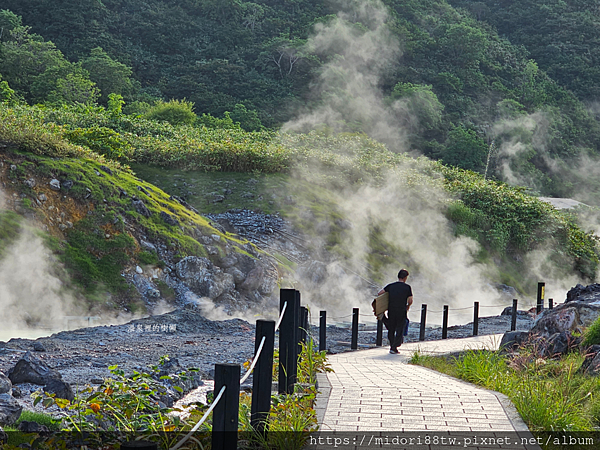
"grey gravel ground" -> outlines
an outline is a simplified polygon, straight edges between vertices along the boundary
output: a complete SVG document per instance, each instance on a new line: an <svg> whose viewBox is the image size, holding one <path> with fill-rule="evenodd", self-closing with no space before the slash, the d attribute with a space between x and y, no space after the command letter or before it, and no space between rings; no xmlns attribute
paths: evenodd
<svg viewBox="0 0 600 450"><path fill-rule="evenodd" d="M178 310L169 313L133 321L123 325L94 327L56 333L51 336L35 340L23 339L12 339L6 343L0 340L0 371L7 373L26 351L30 351L50 367L59 371L65 380L76 388L97 382L110 374L108 366L117 365L126 372L141 370L156 364L163 355L178 359L180 366L185 368L194 367L199 369L204 380L211 380L215 363L231 363L242 364L253 357L255 325L239 319L220 321L210 321L194 310ZM346 328L327 326L327 348L330 353L350 352L351 330ZM502 333L510 329L510 316L494 316L479 319L479 335ZM371 326L371 331L359 331L358 348L375 347L376 333ZM472 336L472 324L448 328L448 339ZM33 385L18 385L24 397L18 400L28 409L33 409L29 394L41 387ZM419 338L419 323L411 323L406 342L416 342ZM520 316L516 327L520 330L529 330L533 322L533 318ZM426 340L441 340L441 328L427 328ZM318 349L319 328L312 326L311 331ZM387 345L386 332L382 344Z"/></svg>

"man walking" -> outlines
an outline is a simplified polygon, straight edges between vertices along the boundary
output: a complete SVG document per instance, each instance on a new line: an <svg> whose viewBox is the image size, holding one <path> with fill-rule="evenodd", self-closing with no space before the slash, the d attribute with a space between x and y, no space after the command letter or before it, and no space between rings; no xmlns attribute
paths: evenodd
<svg viewBox="0 0 600 450"><path fill-rule="evenodd" d="M398 281L387 285L377 294L381 296L384 292L388 292L389 296L388 317L387 322L388 334L388 338L390 342L390 353L394 354L398 354L398 347L403 343L403 333L408 311L413 302L413 296L411 286L405 283L409 274L407 270L403 269L398 272Z"/></svg>

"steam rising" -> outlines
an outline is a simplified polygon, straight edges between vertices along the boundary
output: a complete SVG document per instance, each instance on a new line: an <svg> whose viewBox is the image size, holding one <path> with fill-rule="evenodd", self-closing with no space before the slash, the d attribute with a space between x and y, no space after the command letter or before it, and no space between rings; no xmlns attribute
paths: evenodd
<svg viewBox="0 0 600 450"><path fill-rule="evenodd" d="M62 291L62 282L57 276L53 275L53 268L56 264L51 254L44 246L40 238L34 235L30 229L25 227L18 239L7 251L0 263L0 320L3 325L3 332L11 328L16 330L31 327L41 329L54 330L64 327L64 316L69 314L73 315L72 299Z"/></svg>
<svg viewBox="0 0 600 450"><path fill-rule="evenodd" d="M397 167L383 175L384 184L366 181L359 185L348 182L340 188L341 180L337 177L335 186L326 184L325 180L337 176L320 167L303 168L300 177L319 178L334 200L338 210L352 225L340 245L341 253L352 255L344 261L330 261L324 270L316 271L314 267L299 274L303 301L319 309L325 309L333 316L346 317L353 307L360 307L363 313L370 314L370 302L382 285L365 284L374 231L382 243L389 243L388 252L396 261L386 263L380 271L387 283L396 281L399 268L407 268L411 274L409 281L413 288L416 304L427 303L431 311L441 310L445 303L455 308L472 307L474 301L480 301L482 305L503 305L491 313L496 313L509 303L486 281L494 276L490 268L476 263L474 257L480 249L475 241L465 237L455 237L449 221L444 214L445 206L450 199L441 187L433 188L438 183L413 161L410 167ZM309 40L309 48L327 61L314 87L323 102L315 110L302 113L298 118L283 128L288 131L308 131L327 125L330 129L341 131L350 123L360 122L363 130L376 139L384 142L395 151L407 151L404 125L415 120L401 102L386 105L379 87L380 79L392 65L398 63L401 46L385 26L388 15L384 5L377 0L366 2L347 2L335 20L315 27L315 35ZM337 152L353 157L349 149L339 148ZM410 179L423 177L425 182L413 184ZM461 321L455 312L454 321ZM434 315L431 320L442 320ZM364 27L356 26L358 20Z"/></svg>
<svg viewBox="0 0 600 450"><path fill-rule="evenodd" d="M352 224L339 247L340 253L351 256L327 262L321 271L314 265L298 273L303 299L316 310L321 309L346 321L353 307L360 307L362 314L370 314L370 302L382 285L395 281L399 268L408 268L415 301L411 318L418 321L418 304L427 303L430 311L441 311L444 304L450 305L451 321L457 323L471 320L473 301L480 301L483 315L497 314L512 303L510 294L502 294L489 281L500 279L493 263L479 264L475 258L480 250L478 242L466 237L456 237L444 212L450 199L442 188L430 188L437 183L425 168L397 167L382 175L384 182L364 180L360 184L340 183L340 178L321 166L298 167L298 177L319 179L337 206L337 212ZM385 6L380 1L357 2L349 0L331 23L317 25L307 47L326 61L314 86L315 93L321 100L320 105L310 111L304 111L283 130L306 132L326 127L335 131L348 131L353 123L360 123L362 130L395 151L409 152L405 136L417 119L401 101L386 103L379 88L381 78L391 66L398 63L401 45L390 33L386 25L388 14ZM495 124L494 134L500 143L503 176L510 183L531 185L536 182L513 170L513 160L525 157L532 148L545 150L548 144L549 119L543 112ZM550 251L539 250L526 256L526 263L531 269L525 276L547 282L546 297L562 302L569 288L581 281L574 275L559 273L548 264ZM373 232L378 232L378 239L388 245L386 262L378 271L385 281L377 285L364 281L369 277L367 266L373 263ZM520 308L532 306L534 292L527 298L520 298ZM554 171L560 167L544 152L545 163ZM350 158L355 157L350 149L340 148L336 152ZM433 315L427 322L441 323L441 315ZM416 176L426 181L416 184L410 180ZM337 183L328 184L333 177Z"/></svg>
<svg viewBox="0 0 600 450"><path fill-rule="evenodd" d="M379 0L367 1L349 0L342 5L342 9L332 21L327 24L318 23L315 27L315 34L309 39L306 51L317 55L326 62L313 86L314 94L322 100L320 106L310 111L305 111L295 120L283 126L283 131L308 132L325 126L337 132L352 130L355 125L368 132L370 136L392 145L395 150L403 150L406 132L396 123L395 114L406 114L400 103L386 107L379 85L382 75L396 63L401 55L400 44L387 27L388 11Z"/></svg>

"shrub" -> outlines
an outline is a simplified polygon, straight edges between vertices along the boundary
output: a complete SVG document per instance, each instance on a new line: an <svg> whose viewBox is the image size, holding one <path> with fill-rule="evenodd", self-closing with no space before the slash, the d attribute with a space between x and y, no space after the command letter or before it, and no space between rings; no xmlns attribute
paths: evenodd
<svg viewBox="0 0 600 450"><path fill-rule="evenodd" d="M600 316L585 330L584 337L582 344L586 346L596 345L600 345Z"/></svg>
<svg viewBox="0 0 600 450"><path fill-rule="evenodd" d="M65 137L74 144L83 145L108 158L114 160L130 160L133 155L133 147L118 133L109 128L103 127L95 126L90 128L78 128L65 132Z"/></svg>
<svg viewBox="0 0 600 450"><path fill-rule="evenodd" d="M149 111L145 113L144 117L149 120L167 121L172 125L191 125L196 121L197 117L193 110L194 103L183 100L171 100L168 102L159 101L155 106L151 107Z"/></svg>

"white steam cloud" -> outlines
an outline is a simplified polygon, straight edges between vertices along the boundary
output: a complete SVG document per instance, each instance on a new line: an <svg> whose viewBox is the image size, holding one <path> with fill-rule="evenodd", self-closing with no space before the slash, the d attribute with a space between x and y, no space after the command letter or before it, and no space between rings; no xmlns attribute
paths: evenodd
<svg viewBox="0 0 600 450"><path fill-rule="evenodd" d="M511 300L503 297L487 280L494 277L494 272L489 267L476 263L475 256L479 249L479 244L470 238L455 236L450 222L443 213L448 198L441 188L423 191L391 176L399 173L394 170L385 186L363 185L354 189L348 188L336 195L338 209L352 224L351 230L347 230L342 246L346 254L352 255L347 261L328 263L325 272L316 276L324 278L315 284L315 267L306 272L302 281L303 300L316 309L325 309L334 317L342 317L350 312L353 307L360 307L362 314L370 315L370 304L375 294L382 286L367 286L363 280L368 277L366 268L373 252L372 232L377 229L379 243L389 243L386 262L380 270L387 282L395 282L399 270L404 267L410 271L409 283L413 289L415 304L410 316L414 320L419 320L419 305L426 302L431 313L428 323L441 323L441 307L446 304L452 309L451 322L460 323L470 320L474 300L486 306L498 305L495 309L488 310L487 314L498 314Z"/></svg>
<svg viewBox="0 0 600 450"><path fill-rule="evenodd" d="M389 16L386 7L378 0L361 1L349 0L343 4L342 9L333 20L326 24L316 24L314 35L309 39L305 52L318 56L326 62L313 86L314 94L322 100L320 106L310 111L305 111L297 118L283 127L283 131L296 131L305 132L326 127L337 132L358 129L364 131L368 131L369 135L388 144L393 150L403 150L406 139L406 130L398 126L398 116L406 116L406 107L400 102L387 106L379 87L382 75L396 63L401 55L400 44L390 31L387 25Z"/></svg>
<svg viewBox="0 0 600 450"><path fill-rule="evenodd" d="M391 242L390 254L400 248L402 255L389 255L397 261L392 264L387 263L380 271L388 282L395 282L398 270L404 267L410 271L409 283L413 286L416 305L426 302L432 311L440 310L445 303L455 308L472 307L474 300L488 305L499 304L501 295L487 282L489 269L476 263L474 258L479 245L468 237L455 238L449 221L443 213L448 196L441 188L424 191L410 185L403 176L403 167L384 175L386 182L382 185L366 182L359 186L350 184L328 191L334 197L338 210L352 225L345 235L341 246L350 257L343 261L332 261L319 268L316 264L300 272L303 300L315 309L326 309L333 316L345 317L355 307L360 307L363 314L370 314L370 302L381 286L370 286L365 282L372 243L370 237L376 228L382 242ZM401 46L387 28L388 13L385 6L377 0L365 2L349 1L335 19L325 25L320 23L315 29L315 34L309 41L309 49L327 62L314 86L323 102L314 110L305 112L284 127L284 131L309 131L327 125L331 130L342 131L349 123L358 122L370 136L385 143L395 151L406 150L406 125L415 121L402 101L387 105L379 87L381 78L391 65L398 63ZM313 176L319 171L325 180L332 176L319 167L304 168ZM431 186L437 184L432 177L426 185ZM346 153L347 149L339 148L338 153ZM455 312L454 321L461 320ZM436 321L435 313L430 320Z"/></svg>
<svg viewBox="0 0 600 450"><path fill-rule="evenodd" d="M56 262L41 240L28 227L23 227L21 234L15 243L6 250L0 264L0 321L3 325L3 332L28 328L38 329L47 331L61 329L65 326L65 315L73 315L73 303L71 298L63 292L63 282L52 273Z"/></svg>
<svg viewBox="0 0 600 450"><path fill-rule="evenodd" d="M324 309L332 316L347 321L353 307L361 307L361 314L370 315L370 302L381 287L365 282L373 262L372 234L376 229L381 242L392 243L384 265L378 269L388 283L395 281L398 269L407 268L411 274L409 281L413 288L415 306L409 316L414 320L419 320L417 307L426 302L430 311L441 311L444 304L450 305L450 322L461 323L471 320L473 301L479 301L483 308L481 315L498 314L503 308L512 304L512 295L500 293L490 281L500 279L493 263L484 265L477 262L476 255L480 250L478 242L466 237L456 237L451 223L444 213L450 198L442 188L430 188L437 183L425 170L417 169L422 177L431 179L420 185L411 185L409 168L397 167L384 175L384 184L362 180L362 184L339 187L339 176L334 187L327 185L329 195L335 198L337 209L353 227L344 234L345 241L340 246L347 257L319 264L314 263L298 272L303 301L315 310ZM381 79L392 64L398 64L401 45L388 30L386 23L388 15L386 7L378 0L363 2L349 0L334 20L315 27L315 34L309 41L308 49L326 61L314 88L322 103L311 111L304 111L283 130L306 132L326 127L335 131L347 131L352 123L360 123L362 130L395 151L408 151L406 137L417 120L403 101L386 102L379 87ZM501 144L500 153L505 162L503 169L507 181L517 184L533 183L512 169L511 159L526 157L529 149L546 149L549 122L543 113L498 123L493 131ZM558 302L563 301L567 290L578 282L577 277L551 272L547 268L548 253L540 251L527 256L532 276L539 276L539 281L547 280L547 298L551 295ZM321 166L313 165L298 170L298 176L304 179L315 176L324 180L337 177ZM530 306L534 296L533 291L527 299L521 298L520 307ZM432 314L427 323L441 323L441 314ZM347 149L338 148L339 154L350 154ZM507 140L498 138L509 134L515 138Z"/></svg>

